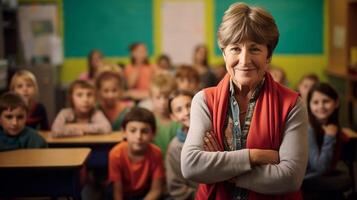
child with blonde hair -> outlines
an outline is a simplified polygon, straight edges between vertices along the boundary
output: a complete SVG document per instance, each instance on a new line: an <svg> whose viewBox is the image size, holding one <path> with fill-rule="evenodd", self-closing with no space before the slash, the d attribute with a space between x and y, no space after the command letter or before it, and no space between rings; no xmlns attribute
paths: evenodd
<svg viewBox="0 0 357 200"><path fill-rule="evenodd" d="M52 134L54 137L69 136L79 136L87 134L106 134L112 132L111 126L109 122L106 118L103 113L95 108L95 103L96 99L95 94L95 87L88 82L83 80L75 80L70 86L68 95L70 104L70 108L65 108L60 111L53 123L52 128Z"/></svg>
<svg viewBox="0 0 357 200"><path fill-rule="evenodd" d="M297 89L297 90L302 98L302 100L305 102L303 103L307 103L307 96L310 90L314 85L314 84L319 83L319 78L316 74L310 73L312 74L306 74L302 77L301 78L298 84Z"/></svg>
<svg viewBox="0 0 357 200"><path fill-rule="evenodd" d="M49 130L49 126L46 109L44 105L36 100L39 93L38 86L36 78L33 73L27 70L19 70L12 76L10 84L10 90L18 94L22 97L26 104L29 110L26 121L26 125L32 128L40 130Z"/></svg>
<svg viewBox="0 0 357 200"><path fill-rule="evenodd" d="M96 81L96 85L98 101L99 108L104 114L111 123L113 130L120 130L122 122L126 113L128 112L130 107L132 107L132 103L123 101L121 98L123 94L123 82L121 77L118 72L110 71L103 71L97 76Z"/></svg>
<svg viewBox="0 0 357 200"><path fill-rule="evenodd" d="M156 118L156 122L157 124L158 130L153 142L160 147L164 155L166 151L168 145L171 140L176 134L177 129L181 126L179 124L171 120L169 111L168 106L168 101L169 95L172 91L176 89L176 83L173 77L169 74L157 74L151 79L150 90L150 99L151 108Z"/></svg>

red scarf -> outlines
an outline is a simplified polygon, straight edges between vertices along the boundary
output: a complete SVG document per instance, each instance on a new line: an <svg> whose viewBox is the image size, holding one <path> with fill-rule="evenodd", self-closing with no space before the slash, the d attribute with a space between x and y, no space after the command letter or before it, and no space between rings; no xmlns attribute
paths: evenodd
<svg viewBox="0 0 357 200"><path fill-rule="evenodd" d="M278 150L282 141L284 126L287 117L290 111L294 106L298 97L298 94L278 84L274 81L269 73L266 73L265 78L265 82L261 90L258 98L256 102L248 135L246 147L250 149L256 148L259 149L267 149ZM224 122L227 116L227 108L229 97L230 76L227 74L223 79L216 87L208 88L204 90L206 102L211 114L213 123L213 129L217 136L220 146L220 150L223 150ZM226 181L214 184L200 184L196 196L196 200L206 200L210 199L223 200L231 199L230 193L225 185ZM295 200L302 199L300 191L278 195L272 195L260 194L249 190L249 200L279 200L287 199L285 200Z"/></svg>

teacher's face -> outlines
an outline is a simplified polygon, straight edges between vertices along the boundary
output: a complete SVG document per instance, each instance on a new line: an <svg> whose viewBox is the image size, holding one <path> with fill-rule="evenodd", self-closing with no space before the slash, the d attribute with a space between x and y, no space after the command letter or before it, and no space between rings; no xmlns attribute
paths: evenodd
<svg viewBox="0 0 357 200"><path fill-rule="evenodd" d="M223 54L226 65L227 71L231 77L235 85L239 87L245 86L252 87L258 83L262 80L266 70L270 61L268 57L268 52L267 45L263 44L259 44L252 41L246 41L241 43L235 44L230 44L225 48L223 50Z"/></svg>

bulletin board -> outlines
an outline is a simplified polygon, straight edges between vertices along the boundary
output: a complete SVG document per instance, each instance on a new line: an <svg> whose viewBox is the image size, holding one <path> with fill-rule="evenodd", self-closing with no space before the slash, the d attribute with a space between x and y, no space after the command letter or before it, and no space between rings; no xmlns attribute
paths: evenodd
<svg viewBox="0 0 357 200"><path fill-rule="evenodd" d="M281 54L323 54L323 0L245 0L241 0L249 5L259 6L264 8L272 14L276 21L280 34L279 43L274 53ZM237 2L236 0L215 0L215 31L217 31L223 15L231 4ZM221 54L217 44L215 46L215 52L217 55Z"/></svg>
<svg viewBox="0 0 357 200"><path fill-rule="evenodd" d="M133 0L129 1L111 0L102 1L94 0L63 0L64 37L64 47L65 57L83 57L87 56L91 49L97 49L103 52L107 56L128 56L129 52L129 46L134 42L143 42L148 46L149 54L153 53L153 24L152 1L146 0Z"/></svg>

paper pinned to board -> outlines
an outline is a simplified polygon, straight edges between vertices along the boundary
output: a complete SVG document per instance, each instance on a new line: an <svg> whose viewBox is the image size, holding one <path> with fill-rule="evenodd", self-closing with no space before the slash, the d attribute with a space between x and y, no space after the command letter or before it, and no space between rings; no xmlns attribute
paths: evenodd
<svg viewBox="0 0 357 200"><path fill-rule="evenodd" d="M205 42L205 3L202 1L164 1L161 5L161 29L162 35L161 40L162 48L162 52L167 54L171 57L173 64L188 64L192 63L193 57L193 52L196 45L201 44Z"/></svg>
<svg viewBox="0 0 357 200"><path fill-rule="evenodd" d="M342 26L334 26L333 33L333 46L336 48L343 48L345 47L346 33L346 28Z"/></svg>

